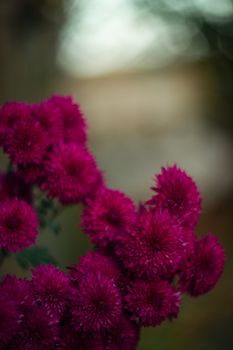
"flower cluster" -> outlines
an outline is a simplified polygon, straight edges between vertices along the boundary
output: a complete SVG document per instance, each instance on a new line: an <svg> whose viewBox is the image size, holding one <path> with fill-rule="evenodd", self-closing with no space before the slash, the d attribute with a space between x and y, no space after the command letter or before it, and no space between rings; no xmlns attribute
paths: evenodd
<svg viewBox="0 0 233 350"><path fill-rule="evenodd" d="M11 161L8 172L0 174L0 250L9 253L19 251L35 243L40 226L35 207L34 188L40 189L51 200L55 199L64 205L82 203L83 209L81 226L94 245L95 250L80 258L79 263L69 267L67 273L52 265L39 264L32 271L32 278L27 280L5 275L0 284L0 350L45 350L136 350L139 339L141 327L159 326L163 321L175 319L179 313L183 292L195 297L210 291L215 286L223 271L225 259L224 251L216 236L209 233L203 238L198 238L194 231L201 211L201 197L196 185L189 175L175 165L164 169L156 176L153 197L137 206L132 199L120 191L108 188L93 156L87 146L87 126L79 107L70 97L54 96L40 104L6 103L0 108L0 144Z"/></svg>

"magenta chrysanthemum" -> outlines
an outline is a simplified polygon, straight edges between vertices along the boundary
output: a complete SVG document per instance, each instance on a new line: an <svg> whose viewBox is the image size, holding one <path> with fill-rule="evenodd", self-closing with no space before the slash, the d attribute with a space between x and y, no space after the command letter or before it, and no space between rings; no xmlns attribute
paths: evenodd
<svg viewBox="0 0 233 350"><path fill-rule="evenodd" d="M99 273L103 274L114 281L115 283L119 279L120 273L120 272L116 264L112 258L103 255L98 252L90 252L85 256L80 257L80 263L69 268L70 270L70 274L71 280L75 283L73 284L78 284L81 278L85 277L86 274L90 272L95 273Z"/></svg>
<svg viewBox="0 0 233 350"><path fill-rule="evenodd" d="M181 291L186 292L193 296L197 296L208 292L215 286L223 271L225 259L224 249L218 241L218 238L210 234L204 238L196 241L195 245L194 250L189 256L180 274L180 278L179 283Z"/></svg>
<svg viewBox="0 0 233 350"><path fill-rule="evenodd" d="M196 185L190 176L189 177L186 173L175 165L172 167L162 168L162 173L156 176L156 183L154 188L152 189L157 193L147 202L157 208L169 210L170 214L178 219L180 223L191 228L195 226L199 217L201 209L201 197Z"/></svg>
<svg viewBox="0 0 233 350"><path fill-rule="evenodd" d="M39 106L35 106L33 112L37 121L38 121L45 134L47 135L49 140L47 141L51 144L56 143L58 143L63 140L63 127L61 114L59 108L53 103L52 103L51 99L48 99L40 104Z"/></svg>
<svg viewBox="0 0 233 350"><path fill-rule="evenodd" d="M146 277L150 279L160 276L168 276L175 272L178 267L183 255L183 244L182 235L179 227L176 225L167 212L162 212L143 209L139 215L137 224L134 230L124 237L121 240L116 249L117 254L123 263L125 267L140 277Z"/></svg>
<svg viewBox="0 0 233 350"><path fill-rule="evenodd" d="M73 321L74 327L78 330L82 330L85 332L95 332L108 330L118 323L121 311L121 298L118 290L113 280L100 273L96 274L91 273L87 273L85 277L81 279L78 287L73 294L71 311L73 316Z"/></svg>
<svg viewBox="0 0 233 350"><path fill-rule="evenodd" d="M14 276L7 275L3 280L0 286L0 295L5 295L12 301L17 305L21 312L27 305L32 303L33 297L32 291L31 288L31 281L24 279L19 279Z"/></svg>
<svg viewBox="0 0 233 350"><path fill-rule="evenodd" d="M45 167L46 180L42 186L42 190L47 190L50 197L56 197L63 203L70 203L84 201L88 196L93 195L102 182L102 176L98 168L92 155L85 149L73 144L63 144L54 151L50 156L49 160L46 162Z"/></svg>
<svg viewBox="0 0 233 350"><path fill-rule="evenodd" d="M109 243L116 241L118 237L122 236L131 229L132 225L135 223L136 213L135 207L133 201L121 192L116 190L107 189L103 188L98 194L93 201L89 201L87 207L85 208L82 216L83 220L82 225L86 234L89 234L92 242L102 247L106 246Z"/></svg>
<svg viewBox="0 0 233 350"><path fill-rule="evenodd" d="M68 299L69 291L69 280L67 276L63 272L51 265L48 266L40 265L33 270L32 275L33 275L32 282L36 300L43 308L47 313L47 315L55 321L60 319L65 309L66 305L66 300Z"/></svg>
<svg viewBox="0 0 233 350"><path fill-rule="evenodd" d="M179 311L180 301L180 295L167 281L163 280L157 280L150 282L142 281L138 281L132 284L128 289L128 293L125 297L125 307L127 311L131 313L131 318L134 320L138 320L141 326L147 327L154 326L158 325L167 318L176 317Z"/></svg>
<svg viewBox="0 0 233 350"><path fill-rule="evenodd" d="M6 102L0 109L0 145L4 145L7 137L12 128L19 122L22 121L26 122L30 120L31 120L31 110L30 105L27 104L22 102Z"/></svg>
<svg viewBox="0 0 233 350"><path fill-rule="evenodd" d="M57 324L52 322L48 317L46 312L42 309L35 305L31 305L31 306L24 314L19 331L14 340L12 345L12 349L23 350L37 350L54 349L57 341L58 335L58 331Z"/></svg>
<svg viewBox="0 0 233 350"><path fill-rule="evenodd" d="M106 335L105 345L105 349L108 350L135 350L137 346L139 339L139 326L129 320L123 315L122 315L119 322L116 327L113 328L110 333Z"/></svg>
<svg viewBox="0 0 233 350"><path fill-rule="evenodd" d="M7 294L3 294L1 290L0 291L0 338L1 340L0 345L0 349L6 349L6 347L5 347L10 341L15 334L19 327L20 316L20 312L17 308L17 304L7 296Z"/></svg>
<svg viewBox="0 0 233 350"><path fill-rule="evenodd" d="M0 145L9 157L8 170L0 175L0 265L11 252L20 251L35 243L39 225L57 234L61 229L56 217L62 204L66 205L82 203L83 207L81 226L94 245L94 250L79 259L79 263L69 267L69 275L53 265L40 264L43 247L35 247L16 254L16 261L23 267L32 264L32 279L19 279L14 276L5 276L0 282L0 350L136 350L142 326L159 326L163 320L176 318L180 308L182 291L194 296L205 293L214 287L223 270L225 259L223 248L211 233L201 240L195 235L195 228L201 209L201 197L196 185L190 176L176 165L162 169L155 179L154 192L152 198L136 207L133 201L122 192L107 188L103 176L87 146L87 125L79 106L69 97L53 96L39 104L7 103L0 108ZM45 252L44 261L50 261L50 252Z"/></svg>
<svg viewBox="0 0 233 350"><path fill-rule="evenodd" d="M72 324L68 323L62 324L59 340L59 344L57 350L107 350L106 346L105 348L104 338L101 334L97 333L87 333L79 332L73 328Z"/></svg>
<svg viewBox="0 0 233 350"><path fill-rule="evenodd" d="M60 329L59 340L59 344L57 348L57 350L76 350L74 349L80 350L84 350L83 343L84 343L83 336L78 332L74 329L73 329L72 325L68 323L69 324L62 325L62 327Z"/></svg>
<svg viewBox="0 0 233 350"><path fill-rule="evenodd" d="M8 134L4 149L14 163L23 164L27 164L32 162L38 164L42 159L45 153L48 142L47 136L46 136L38 122L18 122L11 130Z"/></svg>
<svg viewBox="0 0 233 350"><path fill-rule="evenodd" d="M25 202L17 199L13 199L1 203L0 208L0 246L1 248L11 252L19 251L26 247L30 246L35 242L38 231L38 220L36 214L31 206Z"/></svg>
<svg viewBox="0 0 233 350"><path fill-rule="evenodd" d="M44 167L44 163L42 162L39 164L34 163L22 164L18 165L18 172L22 177L27 184L39 184L42 182L44 175L45 177Z"/></svg>
<svg viewBox="0 0 233 350"><path fill-rule="evenodd" d="M87 136L86 135L86 123L83 117L83 115L80 109L80 106L74 103L71 97L54 96L48 101L52 104L60 111L61 118L63 129L63 142L68 143L85 144Z"/></svg>
<svg viewBox="0 0 233 350"><path fill-rule="evenodd" d="M17 173L9 172L11 173L0 173L0 198L1 202L6 200L8 199L17 198L26 200L27 202L31 202L32 198L32 193L31 186L25 183L24 179Z"/></svg>

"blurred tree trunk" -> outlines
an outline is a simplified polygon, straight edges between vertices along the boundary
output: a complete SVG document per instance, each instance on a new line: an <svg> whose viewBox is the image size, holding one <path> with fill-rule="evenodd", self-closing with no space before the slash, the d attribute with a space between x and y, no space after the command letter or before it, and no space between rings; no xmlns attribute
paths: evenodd
<svg viewBox="0 0 233 350"><path fill-rule="evenodd" d="M59 76L55 63L57 50L59 42L59 35L65 21L64 1L60 0L1 0L0 5L0 39L1 43L0 50L0 102L13 99L18 100L23 99L31 101L40 99L50 93L53 89L54 82Z"/></svg>

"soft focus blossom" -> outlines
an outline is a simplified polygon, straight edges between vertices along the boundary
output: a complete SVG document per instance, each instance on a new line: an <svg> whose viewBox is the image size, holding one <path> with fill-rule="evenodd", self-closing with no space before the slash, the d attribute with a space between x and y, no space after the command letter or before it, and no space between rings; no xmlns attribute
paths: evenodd
<svg viewBox="0 0 233 350"><path fill-rule="evenodd" d="M16 336L12 342L12 349L23 350L38 350L53 349L57 341L58 337L58 328L57 324L52 322L50 318L48 318L47 314L44 309L40 308L35 305L31 305L25 313L24 313L20 327Z"/></svg>
<svg viewBox="0 0 233 350"><path fill-rule="evenodd" d="M23 199L28 202L31 202L32 198L32 189L30 185L26 184L22 176L17 172L9 172L7 173L0 173L0 200L1 202L5 200L14 198Z"/></svg>
<svg viewBox="0 0 233 350"><path fill-rule="evenodd" d="M24 279L16 278L16 276L6 275L8 276L5 276L0 285L0 296L5 295L12 302L17 306L21 313L22 313L25 308L27 308L28 305L32 303L33 299L33 295L31 285L31 281L29 280Z"/></svg>
<svg viewBox="0 0 233 350"><path fill-rule="evenodd" d="M140 324L145 327L156 326L160 324L164 320L169 317L169 318L176 317L178 313L179 309L180 301L180 296L178 292L166 281L160 280L156 280L151 282L142 281L138 281L132 284L128 289L128 293L125 297L125 307L127 311L131 313L131 319L135 320L139 320Z"/></svg>
<svg viewBox="0 0 233 350"><path fill-rule="evenodd" d="M74 143L84 145L87 137L86 132L86 122L80 109L79 105L75 104L71 97L67 97L55 95L51 97L48 102L54 105L57 110L59 111L63 129L63 141L66 143ZM60 121L57 122L60 123Z"/></svg>
<svg viewBox="0 0 233 350"><path fill-rule="evenodd" d="M196 241L194 250L189 256L180 274L180 278L179 282L180 288L183 292L187 292L193 296L197 296L206 293L212 289L216 284L222 274L225 260L225 256L223 248L219 242L218 243L218 238L210 234L202 239Z"/></svg>
<svg viewBox="0 0 233 350"><path fill-rule="evenodd" d="M84 200L95 193L102 182L102 177L101 173L97 167L94 159L89 151L74 144L62 144L50 156L45 165L46 179L42 187L43 190L47 190L50 197L56 197L63 203L77 203Z"/></svg>
<svg viewBox="0 0 233 350"><path fill-rule="evenodd" d="M27 122L31 120L32 120L31 110L30 105L27 104L23 102L7 102L1 106L0 111L0 146L4 145L8 135L11 130L18 122L22 121Z"/></svg>
<svg viewBox="0 0 233 350"><path fill-rule="evenodd" d="M41 104L34 106L33 111L35 118L39 123L45 134L47 135L48 139L48 143L53 144L57 144L62 141L63 135L63 128L62 117L59 109L53 102L52 104L51 98L47 100L42 102Z"/></svg>
<svg viewBox="0 0 233 350"><path fill-rule="evenodd" d="M19 327L20 317L20 312L17 307L17 305L14 301L14 300L9 299L9 298L6 293L2 293L2 291L0 291L0 340L1 338L0 344L0 348L1 350L5 349L5 347L16 333Z"/></svg>
<svg viewBox="0 0 233 350"><path fill-rule="evenodd" d="M182 170L175 165L171 167L162 168L162 172L158 175L156 177L155 187L153 187L155 194L148 202L149 204L158 208L165 209L169 211L172 216L176 217L179 222L185 226L192 228L195 226L199 217L201 209L201 197L196 185L190 176L183 170Z"/></svg>
<svg viewBox="0 0 233 350"><path fill-rule="evenodd" d="M36 238L38 231L38 220L33 208L28 204L24 201L16 199L12 199L1 203L0 208L0 246L1 248L11 252L19 251L35 243Z"/></svg>
<svg viewBox="0 0 233 350"><path fill-rule="evenodd" d="M42 182L45 176L44 166L44 162L43 161L39 164L34 163L20 164L18 166L18 172L27 184L31 184L35 185L36 184L40 185Z"/></svg>
<svg viewBox="0 0 233 350"><path fill-rule="evenodd" d="M106 336L105 345L106 343L106 350L135 350L137 346L139 339L139 326L135 323L130 321L126 316L122 315L116 327L111 330Z"/></svg>
<svg viewBox="0 0 233 350"><path fill-rule="evenodd" d="M80 257L80 263L73 266L69 268L70 270L70 274L71 280L75 283L73 284L78 284L80 280L81 279L86 276L87 273L91 272L96 273L100 273L106 276L111 279L116 283L120 276L120 271L117 265L112 257L105 256L98 252L90 252L85 256Z"/></svg>
<svg viewBox="0 0 233 350"><path fill-rule="evenodd" d="M46 266L42 265L38 265L32 272L32 280L33 288L35 295L35 299L38 304L46 311L48 316L52 318L55 321L59 321L62 316L66 306L66 302L68 298L69 292L69 280L67 276L63 272L56 268L51 265Z"/></svg>
<svg viewBox="0 0 233 350"><path fill-rule="evenodd" d="M37 164L41 162L46 150L48 143L48 139L46 135L38 122L22 122L17 123L9 132L6 140L4 149L14 163L21 164L27 164L32 162Z"/></svg>
<svg viewBox="0 0 233 350"><path fill-rule="evenodd" d="M86 332L93 332L109 330L118 323L121 311L121 296L113 280L100 273L95 274L93 273L87 273L85 277L80 282L78 287L73 294L71 311L72 311L74 327L78 330L82 330Z"/></svg>
<svg viewBox="0 0 233 350"><path fill-rule="evenodd" d="M43 226L53 226L58 206L57 200L64 205L81 203L83 207L81 226L94 245L94 250L79 259L79 263L68 267L68 274L52 264L44 265L36 261L37 256L32 256L33 264L39 263L32 271L32 279L21 279L14 276L4 276L0 282L0 350L136 350L139 340L141 327L156 327L164 321L177 318L180 308L182 291L194 296L206 293L214 287L221 275L225 260L224 251L217 238L210 234L199 240L194 231L201 211L201 197L196 185L188 174L176 166L162 168L162 172L155 178L154 194L150 200L136 207L133 200L120 191L107 188L104 182L103 176L87 146L87 125L79 106L69 97L53 96L39 104L9 102L0 107L0 145L10 158L8 171L0 175L0 262L10 253L20 251L35 243L38 232L39 221ZM38 209L39 220L33 207ZM28 252L33 254L34 248ZM41 195L39 189L45 192Z"/></svg>
<svg viewBox="0 0 233 350"><path fill-rule="evenodd" d="M106 246L109 243L116 241L118 237L123 236L130 230L136 219L136 210L133 201L120 191L108 189L102 189L97 195L94 200L88 202L88 204L84 211L82 216L83 220L82 225L86 234L89 234L92 242L102 247Z"/></svg>
<svg viewBox="0 0 233 350"><path fill-rule="evenodd" d="M116 252L126 268L133 272L138 276L142 277L146 277L150 279L160 276L168 276L174 273L178 267L183 255L183 243L181 231L178 225L176 225L167 212L163 212L150 210L142 210L139 215L138 221L136 227L127 235L122 238L116 249Z"/></svg>

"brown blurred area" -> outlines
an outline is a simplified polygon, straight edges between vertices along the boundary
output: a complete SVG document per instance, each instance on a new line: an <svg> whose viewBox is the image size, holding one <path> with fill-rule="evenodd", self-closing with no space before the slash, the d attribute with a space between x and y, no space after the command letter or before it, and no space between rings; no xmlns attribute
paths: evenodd
<svg viewBox="0 0 233 350"><path fill-rule="evenodd" d="M139 35L143 28L140 18L151 23L151 33L159 31L155 24L163 21L163 25L182 24L183 32L178 33L178 41L172 35L166 44L164 36L158 46L154 38L143 52L130 55L134 45L132 28L132 48L127 44L128 52L119 40L119 61L114 59L114 41L118 41L116 33L107 28L108 33L101 40L85 32L102 10L106 12L106 22L112 24L107 0L70 1L48 0L2 0L0 4L0 101L15 100L40 101L53 93L70 94L81 104L89 125L90 146L105 174L109 186L121 189L138 201L149 198L154 175L164 165L176 163L187 170L196 181L203 195L203 212L197 231L201 235L209 231L216 233L225 247L227 256L226 267L222 278L213 292L196 300L185 297L180 315L176 322L164 324L160 328L143 330L140 350L158 349L163 350L177 349L208 350L232 349L233 343L232 329L233 319L233 283L232 279L233 269L233 169L232 154L233 128L232 117L233 85L233 12L230 1L224 1L210 5L210 1L178 1L129 1L130 11L136 11ZM77 220L82 208L71 207L64 210L59 218L63 229L60 236L55 237L49 232L40 233L39 243L48 245L63 267L76 262L91 246L87 238L80 234ZM3 271L25 276L25 271L18 268L12 255L5 262ZM118 5L119 29L124 24L127 9L121 0L113 0ZM185 40L185 28L195 28L184 49L179 51L177 47L183 47L179 41ZM82 38L96 40L98 50L87 51ZM101 47L108 38L111 45L101 57ZM104 60L107 56L113 60L112 68L105 69ZM75 46L71 36L77 37L84 46ZM69 52L76 55L73 61L64 58L69 56ZM158 65L156 58L165 52ZM92 16L86 25L82 27L83 21ZM121 62L120 58L127 54L127 59ZM195 51L197 44L204 50ZM2 157L1 170L6 163ZM102 59L101 71L97 63ZM91 16L87 4L92 8ZM70 40L72 50L67 46ZM93 56L88 56L91 51Z"/></svg>

